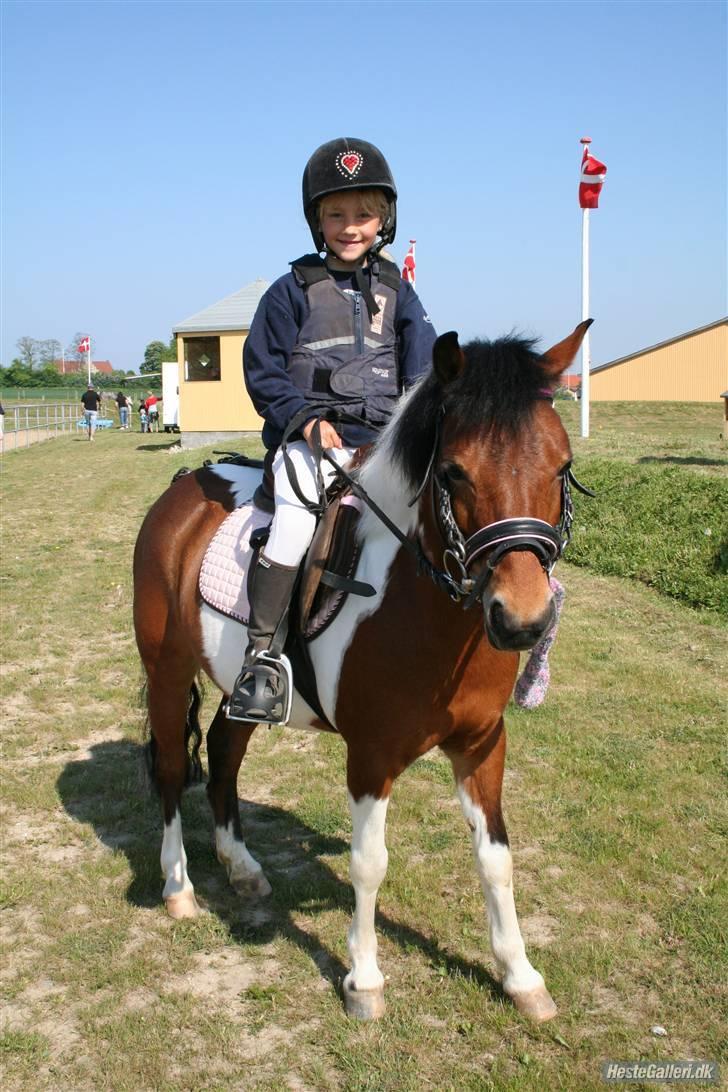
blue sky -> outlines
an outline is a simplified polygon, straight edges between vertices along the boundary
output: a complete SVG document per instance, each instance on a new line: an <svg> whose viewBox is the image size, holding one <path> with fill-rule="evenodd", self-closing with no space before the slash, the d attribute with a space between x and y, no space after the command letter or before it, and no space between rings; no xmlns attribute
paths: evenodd
<svg viewBox="0 0 728 1092"><path fill-rule="evenodd" d="M593 151L609 168L599 210L592 214L592 357L595 365L709 322L726 313L726 4L712 0L633 2L369 2L362 0L271 2L3 2L2 364L11 362L19 337L58 338L65 346L79 329L93 334L97 357L136 371L148 341L168 338L175 323L259 277L272 281L312 245L300 206L300 173L313 148L338 135L358 136L378 144L390 161L400 192L398 236L391 250L401 262L410 237L417 237L417 288L439 331L458 329L463 337L494 337L515 329L553 343L580 320L581 215L577 200L581 135L591 135Z"/></svg>

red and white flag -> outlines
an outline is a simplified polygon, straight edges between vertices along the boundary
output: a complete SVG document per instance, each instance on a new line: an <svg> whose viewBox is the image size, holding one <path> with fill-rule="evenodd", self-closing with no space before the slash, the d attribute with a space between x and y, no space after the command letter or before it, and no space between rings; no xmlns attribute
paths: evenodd
<svg viewBox="0 0 728 1092"><path fill-rule="evenodd" d="M410 246L403 263L402 274L403 280L415 286L415 244L416 240L410 240Z"/></svg>
<svg viewBox="0 0 728 1092"><path fill-rule="evenodd" d="M86 337L81 340L78 346L78 351L82 353L90 351L90 337Z"/></svg>
<svg viewBox="0 0 728 1092"><path fill-rule="evenodd" d="M579 188L579 204L582 209L597 208L602 186L605 180L607 169L605 165L589 153L585 146L582 159L581 178Z"/></svg>

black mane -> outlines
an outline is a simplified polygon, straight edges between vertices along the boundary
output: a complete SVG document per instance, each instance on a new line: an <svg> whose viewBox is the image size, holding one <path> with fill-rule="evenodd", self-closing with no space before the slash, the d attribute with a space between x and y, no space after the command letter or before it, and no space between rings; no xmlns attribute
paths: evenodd
<svg viewBox="0 0 728 1092"><path fill-rule="evenodd" d="M457 379L443 387L433 370L422 380L410 398L394 428L393 437L393 455L400 464L410 484L416 488L423 480L432 451L440 407L444 406L447 421L457 421L459 432L484 434L493 430L511 435L519 431L529 417L534 403L550 385L541 355L534 351L536 341L508 336L492 341L476 339L463 346L466 364Z"/></svg>

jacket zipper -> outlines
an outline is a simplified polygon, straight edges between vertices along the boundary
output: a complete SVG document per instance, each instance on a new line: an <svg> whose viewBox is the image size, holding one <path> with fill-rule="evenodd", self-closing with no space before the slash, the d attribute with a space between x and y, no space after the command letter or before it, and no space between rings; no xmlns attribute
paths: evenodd
<svg viewBox="0 0 728 1092"><path fill-rule="evenodd" d="M357 355L363 354L364 342L361 304L362 297L359 292L353 292L354 306L355 334L355 343Z"/></svg>

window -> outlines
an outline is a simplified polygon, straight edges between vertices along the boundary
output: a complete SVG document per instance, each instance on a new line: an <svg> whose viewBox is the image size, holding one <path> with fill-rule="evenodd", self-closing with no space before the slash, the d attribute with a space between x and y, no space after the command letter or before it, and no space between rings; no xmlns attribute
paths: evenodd
<svg viewBox="0 0 728 1092"><path fill-rule="evenodd" d="M221 377L220 360L220 346L218 337L206 337L202 338L184 338L185 381L219 381Z"/></svg>

